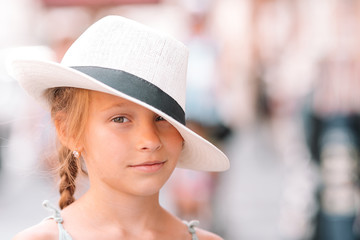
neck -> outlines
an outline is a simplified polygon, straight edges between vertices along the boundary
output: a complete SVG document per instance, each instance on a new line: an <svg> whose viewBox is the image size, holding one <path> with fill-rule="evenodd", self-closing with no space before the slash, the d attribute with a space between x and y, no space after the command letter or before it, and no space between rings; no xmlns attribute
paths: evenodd
<svg viewBox="0 0 360 240"><path fill-rule="evenodd" d="M81 198L77 201L83 211L91 215L91 219L96 219L97 225L101 224L106 225L115 225L120 228L128 230L132 228L132 231L143 231L143 230L156 227L158 221L164 216L165 210L159 205L159 193L149 196L136 196L115 191L104 191L104 189L91 189Z"/></svg>

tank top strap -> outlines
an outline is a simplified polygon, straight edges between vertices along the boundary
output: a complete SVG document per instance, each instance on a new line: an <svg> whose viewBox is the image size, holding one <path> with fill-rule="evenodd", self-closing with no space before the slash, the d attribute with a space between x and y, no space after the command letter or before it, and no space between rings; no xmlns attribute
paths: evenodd
<svg viewBox="0 0 360 240"><path fill-rule="evenodd" d="M53 215L50 216L44 219L43 221L50 219L55 219L53 220L57 223L59 232L59 240L72 240L71 236L70 236L64 228L62 222L63 224L63 219L60 213L60 210L59 210L47 200L46 199L43 203L43 206L48 210L52 211Z"/></svg>
<svg viewBox="0 0 360 240"><path fill-rule="evenodd" d="M187 225L189 233L192 235L192 240L199 240L197 234L196 235L196 231L195 227L199 225L199 221L197 220L190 220L192 221L187 222L189 221L182 221Z"/></svg>
<svg viewBox="0 0 360 240"><path fill-rule="evenodd" d="M48 210L52 211L53 215L50 216L44 219L43 221L50 219L54 219L58 226L59 234L59 240L72 240L71 236L70 236L64 228L62 224L63 223L63 219L59 210L47 200L43 201L43 206ZM199 240L198 236L197 236L195 227L199 225L199 221L195 220L190 220L192 221L183 221L184 223L188 228L188 230L192 237L192 240Z"/></svg>

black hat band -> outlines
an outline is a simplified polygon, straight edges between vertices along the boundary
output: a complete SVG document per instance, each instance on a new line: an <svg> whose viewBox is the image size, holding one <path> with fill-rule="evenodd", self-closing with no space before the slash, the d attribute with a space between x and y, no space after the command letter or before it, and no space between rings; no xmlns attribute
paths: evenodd
<svg viewBox="0 0 360 240"><path fill-rule="evenodd" d="M155 85L145 80L134 75L121 70L106 68L95 66L75 66L70 68L72 68L85 74L117 90L123 93L139 100L150 105L159 110L165 113L179 122L185 125L185 113L181 106L177 102L177 101Z"/></svg>

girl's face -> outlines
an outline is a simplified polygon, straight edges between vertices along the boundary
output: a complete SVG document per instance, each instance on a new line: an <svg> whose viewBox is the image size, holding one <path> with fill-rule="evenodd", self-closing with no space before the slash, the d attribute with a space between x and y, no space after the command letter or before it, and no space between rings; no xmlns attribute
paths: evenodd
<svg viewBox="0 0 360 240"><path fill-rule="evenodd" d="M108 94L94 91L90 91L90 108L88 122L86 127L82 149L82 154L86 163L91 185L92 186L108 187L114 190L136 195L148 196L157 193L172 173L177 163L180 154L182 150L183 139L177 130L169 123L160 116L141 106L122 98Z"/></svg>

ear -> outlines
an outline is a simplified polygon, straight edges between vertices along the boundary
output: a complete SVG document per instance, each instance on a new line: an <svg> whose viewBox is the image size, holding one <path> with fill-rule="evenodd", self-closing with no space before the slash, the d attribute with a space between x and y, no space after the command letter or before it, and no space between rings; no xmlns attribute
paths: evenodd
<svg viewBox="0 0 360 240"><path fill-rule="evenodd" d="M65 113L61 112L57 112L55 117L54 119L54 123L56 131L58 138L62 145L63 145L72 150L76 150L81 152L83 147L78 143L75 142L75 140L74 136L70 136L68 132Z"/></svg>

